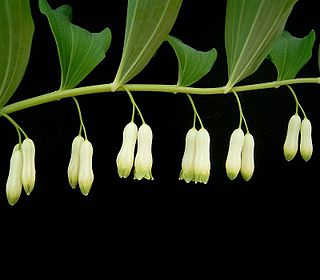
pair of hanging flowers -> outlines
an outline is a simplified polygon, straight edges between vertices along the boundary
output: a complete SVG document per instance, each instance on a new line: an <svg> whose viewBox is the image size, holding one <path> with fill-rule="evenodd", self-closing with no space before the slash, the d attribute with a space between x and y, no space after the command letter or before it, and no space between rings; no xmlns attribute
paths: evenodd
<svg viewBox="0 0 320 280"><path fill-rule="evenodd" d="M152 166L153 162L152 151L152 142L153 134L150 126L144 123L138 129L136 124L132 121L125 126L123 133L123 139L121 148L117 156L116 161L117 166L118 174L120 178L127 178L130 174L133 167L134 169L133 173L134 175L134 179L140 180L144 178L153 180L152 173ZM135 152L136 142L137 144L137 151L135 156Z"/></svg>
<svg viewBox="0 0 320 280"><path fill-rule="evenodd" d="M226 171L227 175L230 180L234 180L238 175L240 171L242 178L246 181L250 180L253 174L255 165L254 164L254 139L248 130L245 136L243 130L239 127L233 131L230 137L229 146L227 157L225 165L226 165Z"/></svg>
<svg viewBox="0 0 320 280"><path fill-rule="evenodd" d="M80 123L80 128L79 133L73 140L71 148L71 154L67 171L69 183L74 190L78 184L79 188L82 194L86 196L88 195L91 189L94 180L94 176L92 164L93 158L93 147L91 143L88 139L85 127L83 122L82 115L79 104L76 98L74 96L73 99L77 107ZM81 136L83 130L84 137Z"/></svg>
<svg viewBox="0 0 320 280"><path fill-rule="evenodd" d="M184 180L188 183L192 181L196 183L200 182L206 184L209 179L211 166L210 157L210 136L207 130L203 127L198 130L194 127L187 132L185 139L185 148L182 160L181 169L179 177L180 180Z"/></svg>
<svg viewBox="0 0 320 280"><path fill-rule="evenodd" d="M312 137L311 136L312 128L310 120L305 117L302 121L300 117L296 112L290 119L288 123L286 138L283 147L284 155L287 161L291 161L294 158L298 151L299 148L301 156L306 162L311 158L313 151ZM300 136L300 146L299 143L299 134Z"/></svg>
<svg viewBox="0 0 320 280"><path fill-rule="evenodd" d="M285 141L283 147L284 156L287 161L291 161L296 155L299 148L301 157L306 161L309 161L311 157L313 152L312 133L312 127L311 123L301 105L298 100L297 96L290 85L287 85L293 96L295 100L296 104L296 113L289 119ZM302 122L298 112L299 107L304 117ZM300 146L299 143L299 134L300 136Z"/></svg>
<svg viewBox="0 0 320 280"><path fill-rule="evenodd" d="M82 194L87 196L89 193L94 179L94 175L92 165L93 151L93 147L91 143L88 139L84 139L81 135L77 135L72 142L71 155L68 167L68 179L70 185L74 190L78 184Z"/></svg>
<svg viewBox="0 0 320 280"><path fill-rule="evenodd" d="M31 195L30 194L34 188L35 182L36 171L35 166L35 147L34 143L30 138L26 138L23 142L15 145L11 156L10 161L9 173L6 184L6 191L7 199L10 205L16 204L20 197L23 189L27 195Z"/></svg>

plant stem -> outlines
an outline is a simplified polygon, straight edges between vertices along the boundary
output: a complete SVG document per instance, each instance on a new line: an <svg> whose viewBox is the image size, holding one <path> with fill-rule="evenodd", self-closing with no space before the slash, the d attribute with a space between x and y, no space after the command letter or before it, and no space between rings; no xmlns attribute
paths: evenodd
<svg viewBox="0 0 320 280"><path fill-rule="evenodd" d="M143 124L145 123L145 121L140 110L135 101L130 91L125 87L125 89L128 95L133 106L132 121L134 121L134 108L136 108Z"/></svg>
<svg viewBox="0 0 320 280"><path fill-rule="evenodd" d="M191 94L186 94L192 106L194 113L194 117L195 115L194 120L193 127L195 127L196 120L196 116L200 124L201 128L203 128L204 127L201 119L198 113L192 98L190 95Z"/></svg>
<svg viewBox="0 0 320 280"><path fill-rule="evenodd" d="M81 135L81 134L82 128L84 133L85 139L87 139L87 135L86 130L84 125L81 111L80 106L76 98L74 96L72 97L76 105L79 117L80 122L80 126L79 135Z"/></svg>
<svg viewBox="0 0 320 280"><path fill-rule="evenodd" d="M294 91L290 85L285 85L288 87L292 94L295 100L296 104L296 114L298 114L298 109L300 108L305 118L307 118L306 114L301 105Z"/></svg>
<svg viewBox="0 0 320 280"><path fill-rule="evenodd" d="M69 98L74 96L78 96L99 93L114 93L127 90L136 92L140 91L176 93L185 93L202 95L225 94L225 87L205 88L186 87L173 85L151 84L127 84L123 87L118 88L116 92L112 92L112 83L107 84L94 85L65 90L60 90L40 95L10 104L3 107L0 110L4 114L8 114L28 108L50 102L57 101L64 98ZM287 80L261 83L249 85L236 86L231 89L238 92L272 88L277 88L283 85L294 84L313 83L320 84L320 76L315 78L299 78Z"/></svg>
<svg viewBox="0 0 320 280"><path fill-rule="evenodd" d="M20 146L22 142L21 136L21 132L23 134L25 138L28 138L27 134L24 131L10 116L0 111L0 116L2 116L6 118L16 129L18 136Z"/></svg>
<svg viewBox="0 0 320 280"><path fill-rule="evenodd" d="M238 106L239 110L240 119L239 122L239 128L241 128L242 122L243 119L244 123L247 133L248 132L249 134L249 129L245 118L243 113L242 106L238 95L233 89L232 91L237 101Z"/></svg>

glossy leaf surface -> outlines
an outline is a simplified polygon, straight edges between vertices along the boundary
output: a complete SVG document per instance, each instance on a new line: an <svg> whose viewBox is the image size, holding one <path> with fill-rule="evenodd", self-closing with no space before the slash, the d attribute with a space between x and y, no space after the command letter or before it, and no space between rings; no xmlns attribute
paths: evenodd
<svg viewBox="0 0 320 280"><path fill-rule="evenodd" d="M0 107L6 104L18 87L24 75L29 60L34 30L34 25L31 13L29 0L17 0L3 1L0 1L0 28L1 26L0 35Z"/></svg>
<svg viewBox="0 0 320 280"><path fill-rule="evenodd" d="M113 84L113 90L126 83L139 73L149 62L161 44L167 37L173 26L178 14L182 1L183 0L128 0L126 27L124 45L120 64L115 78Z"/></svg>
<svg viewBox="0 0 320 280"><path fill-rule="evenodd" d="M92 33L78 26L71 23L72 13L72 8L67 5L63 5L53 11L46 0L40 0L39 5L41 12L47 16L49 23L55 39L58 51L61 69L61 80L60 89L69 89L75 87L103 60L111 42L111 32L107 27L99 33Z"/></svg>
<svg viewBox="0 0 320 280"><path fill-rule="evenodd" d="M228 0L227 5L226 21L225 26L225 43L228 67L228 82L224 90L227 92L237 83L255 72L266 57L270 51L274 42L282 33L288 17L297 0Z"/></svg>
<svg viewBox="0 0 320 280"><path fill-rule="evenodd" d="M179 68L178 81L177 85L182 86L188 86L198 81L199 80L210 71L216 60L217 56L217 52L214 48L206 52L196 50L181 41L173 36L169 35L168 41L173 48L175 52L178 59L179 64Z"/></svg>
<svg viewBox="0 0 320 280"><path fill-rule="evenodd" d="M270 59L277 69L278 74L277 81L295 78L297 74L306 63L308 62L312 55L312 51L315 40L315 32L312 30L308 35L303 38L299 38L292 36L289 32L285 31L282 35L275 43L269 55Z"/></svg>

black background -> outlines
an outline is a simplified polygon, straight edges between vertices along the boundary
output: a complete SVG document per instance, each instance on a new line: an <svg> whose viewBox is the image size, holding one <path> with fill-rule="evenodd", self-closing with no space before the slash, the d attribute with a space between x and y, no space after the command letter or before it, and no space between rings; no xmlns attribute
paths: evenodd
<svg viewBox="0 0 320 280"><path fill-rule="evenodd" d="M211 175L208 184L187 184L178 180L184 146L185 134L192 125L193 111L187 99L183 94L153 93L132 93L154 135L153 148L153 181L118 178L115 160L121 145L123 127L130 121L132 105L125 93L109 93L78 97L88 135L94 147L94 169L95 179L88 197L83 196L78 188L74 190L68 185L67 170L72 140L78 133L79 123L76 108L71 98L27 109L11 115L24 129L35 143L37 176L35 188L29 197L24 192L15 206L10 206L6 201L5 186L12 148L18 142L15 130L5 119L1 119L0 164L0 217L8 222L7 229L17 226L19 233L35 227L39 229L34 237L54 231L56 237L67 240L77 237L88 244L99 237L109 245L120 239L118 246L122 248L132 245L148 243L152 246L166 246L166 240L173 241L182 248L201 247L202 237L196 236L196 245L190 231L208 238L206 243L244 245L252 238L261 238L259 245L265 248L272 246L277 239L287 251L313 246L313 237L320 232L316 228L319 218L319 190L320 150L319 85L293 85L299 100L313 126L314 154L309 162L304 162L298 153L292 162L285 162L282 149L288 121L295 111L295 101L286 87L241 93L240 97L245 116L256 143L255 156L256 170L251 180L247 183L239 176L233 182L227 178L224 167L230 134L237 127L239 115L234 95L195 96L194 100L204 123L211 136ZM225 1L184 1L179 15L171 33L196 49L205 51L215 47L218 53L218 58L211 72L194 86L209 87L226 85L227 74L224 39ZM50 0L52 9L66 3L73 7L73 23L96 33L107 27L112 30L112 42L106 57L79 86L112 82L120 60L125 29L126 1L66 1ZM31 55L26 73L16 93L9 103L58 89L60 81L60 68L54 40L46 18L39 12L36 1L31 1L35 30ZM312 1L299 1L295 6L285 28L294 36L303 37L313 28L317 36L312 59L299 73L298 77L318 77L317 54L320 33L318 17L310 6ZM174 84L177 79L177 61L174 53L168 44L164 43L146 68L130 82L135 83L153 83ZM277 79L275 68L267 59L255 73L240 84L258 83ZM304 233L302 242L292 247L292 241L301 240L296 231ZM213 234L219 234L213 241Z"/></svg>

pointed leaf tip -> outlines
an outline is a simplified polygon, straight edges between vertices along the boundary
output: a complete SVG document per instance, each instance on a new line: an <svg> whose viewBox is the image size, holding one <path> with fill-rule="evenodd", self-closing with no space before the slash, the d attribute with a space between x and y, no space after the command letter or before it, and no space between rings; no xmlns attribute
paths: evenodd
<svg viewBox="0 0 320 280"><path fill-rule="evenodd" d="M276 66L278 74L277 81L295 78L298 73L302 68L309 60L312 56L312 51L315 40L315 33L312 29L309 34L303 38L299 38L292 36L289 32L285 31L283 33L276 41L273 46L269 54L269 57L272 63Z"/></svg>
<svg viewBox="0 0 320 280"><path fill-rule="evenodd" d="M61 69L61 80L60 89L68 89L73 88L79 84L104 58L106 53L109 48L111 41L111 33L110 29L106 28L99 33L92 33L78 26L71 23L72 13L72 8L67 5L63 5L53 11L46 0L40 0L39 5L40 11L47 16L49 23L55 39L58 51Z"/></svg>
<svg viewBox="0 0 320 280"><path fill-rule="evenodd" d="M178 59L179 67L178 82L177 84L181 86L188 86L198 81L210 71L214 64L216 60L217 56L217 52L215 48L212 49L206 52L196 50L182 42L181 40L173 36L169 35L168 40L169 43L173 48L175 52Z"/></svg>

